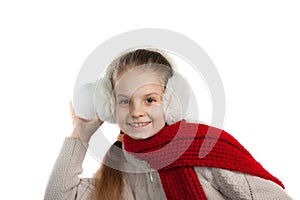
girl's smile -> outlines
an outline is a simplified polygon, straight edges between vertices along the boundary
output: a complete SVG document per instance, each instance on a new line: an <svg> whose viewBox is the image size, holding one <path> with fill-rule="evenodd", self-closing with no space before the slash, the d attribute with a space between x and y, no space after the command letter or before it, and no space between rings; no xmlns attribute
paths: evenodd
<svg viewBox="0 0 300 200"><path fill-rule="evenodd" d="M142 128L150 124L152 122L135 122L133 123L127 123L128 125L136 128Z"/></svg>

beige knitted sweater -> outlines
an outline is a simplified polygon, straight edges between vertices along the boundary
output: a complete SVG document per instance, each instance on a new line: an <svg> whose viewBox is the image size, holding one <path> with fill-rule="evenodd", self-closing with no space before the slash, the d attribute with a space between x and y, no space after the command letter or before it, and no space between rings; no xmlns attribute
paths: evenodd
<svg viewBox="0 0 300 200"><path fill-rule="evenodd" d="M194 167L196 172L208 199L216 200L233 199L241 200L245 199L258 200L287 200L291 199L281 187L270 181L257 177L246 174L216 168L202 167ZM49 179L44 198L46 200L87 200L91 199L93 193L94 187L92 179L88 178L81 178L77 177L82 173L82 163L85 157L87 144L83 143L79 140L71 138L66 138L55 164ZM130 200L131 199L139 199L144 200L151 199L155 199L159 200L166 199L159 176L157 171L152 170L151 177L148 172L136 174L127 174L124 179L125 186L123 190L122 199ZM132 157L127 157L129 163L133 166L145 170L151 168L148 164Z"/></svg>

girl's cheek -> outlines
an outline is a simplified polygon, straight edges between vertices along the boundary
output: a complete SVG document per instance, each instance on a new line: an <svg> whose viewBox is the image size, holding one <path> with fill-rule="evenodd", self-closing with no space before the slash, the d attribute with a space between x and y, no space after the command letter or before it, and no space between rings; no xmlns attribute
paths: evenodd
<svg viewBox="0 0 300 200"><path fill-rule="evenodd" d="M159 104L161 105L156 105L151 107L149 111L150 117L151 115L153 119L153 117L158 117L160 118L165 116L164 113L163 105Z"/></svg>
<svg viewBox="0 0 300 200"><path fill-rule="evenodd" d="M129 110L128 108L124 107L116 107L116 116L117 122L120 121L124 121L126 120L126 116L128 116Z"/></svg>

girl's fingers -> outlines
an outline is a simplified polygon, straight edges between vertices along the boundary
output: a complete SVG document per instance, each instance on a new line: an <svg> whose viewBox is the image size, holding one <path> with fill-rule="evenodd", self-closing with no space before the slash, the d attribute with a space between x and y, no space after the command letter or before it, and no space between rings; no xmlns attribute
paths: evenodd
<svg viewBox="0 0 300 200"><path fill-rule="evenodd" d="M79 120L86 123L90 122L97 119L97 120L100 125L104 122L100 120L97 116L93 119L86 119L79 117L81 116L76 116L75 113L74 108L72 104L72 100L71 102L70 100L69 105L71 113L71 116L74 123L75 121Z"/></svg>
<svg viewBox="0 0 300 200"><path fill-rule="evenodd" d="M70 110L71 114L70 112L72 121L73 127L75 124L75 113L73 108L72 101L69 101L69 106Z"/></svg>
<svg viewBox="0 0 300 200"><path fill-rule="evenodd" d="M86 122L90 121L91 120L87 120L78 116L75 115L75 113L72 103L72 101L70 101L69 104L72 118L74 119L78 119L83 121Z"/></svg>
<svg viewBox="0 0 300 200"><path fill-rule="evenodd" d="M69 105L72 117L75 116L74 107L73 109L72 101L69 101Z"/></svg>

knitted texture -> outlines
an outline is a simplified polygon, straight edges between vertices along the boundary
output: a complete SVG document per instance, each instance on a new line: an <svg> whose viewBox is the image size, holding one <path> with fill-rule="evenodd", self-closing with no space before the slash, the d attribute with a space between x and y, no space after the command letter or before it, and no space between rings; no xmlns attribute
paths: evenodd
<svg viewBox="0 0 300 200"><path fill-rule="evenodd" d="M279 180L264 169L238 141L229 134L223 130L202 124L188 123L183 120L165 127L154 136L145 140L134 140L125 134L123 139L125 150L132 153L136 157L149 163L151 167L158 170L167 199L206 199L205 194L198 179L197 175L192 166L202 166L220 168L241 172L260 177L274 182L284 188L283 184ZM205 153L206 157L199 157L199 153Z"/></svg>

